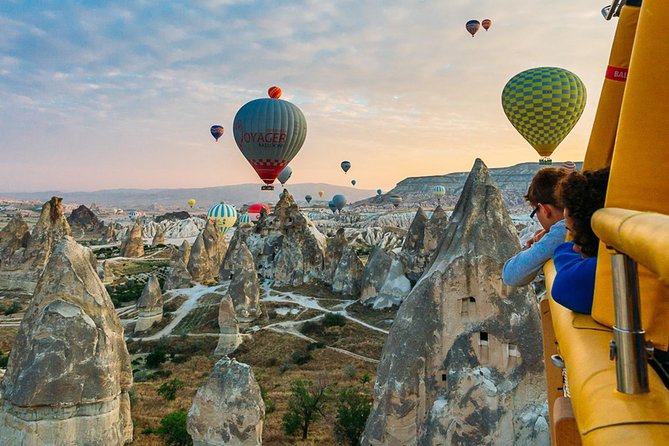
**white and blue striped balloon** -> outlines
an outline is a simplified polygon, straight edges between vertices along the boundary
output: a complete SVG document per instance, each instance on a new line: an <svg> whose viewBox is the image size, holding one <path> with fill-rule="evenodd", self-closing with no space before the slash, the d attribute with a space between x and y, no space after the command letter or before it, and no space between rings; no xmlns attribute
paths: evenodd
<svg viewBox="0 0 669 446"><path fill-rule="evenodd" d="M239 224L252 223L252 221L251 217L248 213L244 213L240 215L238 219Z"/></svg>
<svg viewBox="0 0 669 446"><path fill-rule="evenodd" d="M215 225L219 231L225 233L228 229L234 225L237 219L237 210L232 206L224 203L220 203L211 207L208 212L208 217Z"/></svg>
<svg viewBox="0 0 669 446"><path fill-rule="evenodd" d="M432 192L435 197L440 198L446 195L446 188L443 186L440 185L436 185L432 188Z"/></svg>

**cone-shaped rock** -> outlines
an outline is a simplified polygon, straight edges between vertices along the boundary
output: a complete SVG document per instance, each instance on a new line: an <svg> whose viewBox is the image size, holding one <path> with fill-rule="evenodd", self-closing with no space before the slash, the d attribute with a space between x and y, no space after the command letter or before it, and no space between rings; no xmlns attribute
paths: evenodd
<svg viewBox="0 0 669 446"><path fill-rule="evenodd" d="M189 261L191 252L191 248L190 244L188 240L184 240L181 245L178 252L178 259L182 261L185 265L187 265Z"/></svg>
<svg viewBox="0 0 669 446"><path fill-rule="evenodd" d="M404 300L411 290L412 286L408 278L405 276L403 266L399 260L393 259L382 286L377 295L371 304L374 309L381 309L399 305Z"/></svg>
<svg viewBox="0 0 669 446"><path fill-rule="evenodd" d="M164 246L165 242L165 234L164 229L162 225L157 225L156 231L154 236L152 240L152 246L154 247L163 244Z"/></svg>
<svg viewBox="0 0 669 446"><path fill-rule="evenodd" d="M116 234L116 230L113 224L114 223L109 223L105 228L104 230L103 237L102 237L105 242L109 243L115 240Z"/></svg>
<svg viewBox="0 0 669 446"><path fill-rule="evenodd" d="M72 230L95 231L103 231L104 225L97 217L93 211L92 211L84 205L81 205L73 211L67 219L67 220Z"/></svg>
<svg viewBox="0 0 669 446"><path fill-rule="evenodd" d="M332 284L336 270L340 262L345 249L349 242L346 240L344 228L340 228L334 236L327 239L326 243L324 275L324 282L328 284Z"/></svg>
<svg viewBox="0 0 669 446"><path fill-rule="evenodd" d="M217 362L207 382L199 388L188 414L187 429L193 440L193 446L213 446L226 445L249 446L261 445L265 407L260 390L250 366L225 357Z"/></svg>
<svg viewBox="0 0 669 446"><path fill-rule="evenodd" d="M413 283L417 282L427 267L434 250L428 252L425 248L425 239L429 220L423 209L419 207L406 235L400 254L400 257L405 267L405 272L407 276Z"/></svg>
<svg viewBox="0 0 669 446"><path fill-rule="evenodd" d="M375 385L373 409L367 421L362 443L375 445L500 444L531 445L548 443L543 376L541 337L538 312L529 288L511 290L508 295L502 285L501 270L504 261L517 252L517 236L499 193L482 161L477 158L447 228L437 258L401 305L384 347Z"/></svg>
<svg viewBox="0 0 669 446"><path fill-rule="evenodd" d="M216 275L225 256L227 249L227 244L224 235L217 230L211 220L208 220L202 233L206 250L211 262L213 275Z"/></svg>
<svg viewBox="0 0 669 446"><path fill-rule="evenodd" d="M181 288L187 288L192 286L192 278L185 264L179 259L172 259L170 263L170 271L164 283L163 287L164 291Z"/></svg>
<svg viewBox="0 0 669 446"><path fill-rule="evenodd" d="M238 320L243 323L249 322L261 315L261 311L259 303L260 288L259 285L253 257L246 244L242 242L238 246L236 250L236 255L233 261L237 268L233 270L231 282L229 286L227 296L231 297Z"/></svg>
<svg viewBox="0 0 669 446"><path fill-rule="evenodd" d="M362 281L365 271L365 267L361 260L357 255L353 246L349 245L346 248L334 275L332 288L334 292L353 297L358 298L360 294Z"/></svg>
<svg viewBox="0 0 669 446"><path fill-rule="evenodd" d="M142 257L144 254L144 245L142 235L142 223L138 218L134 223L131 229L121 244L120 253L121 257Z"/></svg>
<svg viewBox="0 0 669 446"><path fill-rule="evenodd" d="M248 228L237 228L231 240L222 263L219 270L219 280L222 281L230 280L234 271L239 269L243 266L237 262L245 260L245 256L241 255L237 252L240 249L248 249L246 243L249 233L247 232Z"/></svg>
<svg viewBox="0 0 669 446"><path fill-rule="evenodd" d="M131 365L123 335L123 329L110 298L92 266L85 251L70 237L65 237L57 245L37 285L33 298L22 322L9 358L8 366L2 385L2 408L0 412L0 444L8 446L52 444L68 446L83 445L121 445L132 440L132 428L128 390L132 383Z"/></svg>
<svg viewBox="0 0 669 446"><path fill-rule="evenodd" d="M366 265L361 287L360 301L364 303L371 299L375 299L382 287L392 263L392 257L381 248L377 246L374 246L368 260Z"/></svg>
<svg viewBox="0 0 669 446"><path fill-rule="evenodd" d="M216 348L214 354L218 356L225 356L231 354L241 343L241 337L239 333L239 328L232 299L228 296L227 296L221 300L218 317L219 329L220 331L218 343Z"/></svg>
<svg viewBox="0 0 669 446"><path fill-rule="evenodd" d="M138 318L135 327L135 332L148 330L152 325L161 321L163 312L163 300L159 282L156 276L152 275L147 282L140 297L137 302Z"/></svg>
<svg viewBox="0 0 669 446"><path fill-rule="evenodd" d="M7 224L0 232L0 262L7 262L13 254L18 250L27 246L30 235L28 226L20 214L17 214L11 218Z"/></svg>
<svg viewBox="0 0 669 446"><path fill-rule="evenodd" d="M213 281L214 277L212 273L212 262L206 250L203 232L201 232L196 239L192 247L188 263L188 270L191 275L193 280L202 283L208 283Z"/></svg>

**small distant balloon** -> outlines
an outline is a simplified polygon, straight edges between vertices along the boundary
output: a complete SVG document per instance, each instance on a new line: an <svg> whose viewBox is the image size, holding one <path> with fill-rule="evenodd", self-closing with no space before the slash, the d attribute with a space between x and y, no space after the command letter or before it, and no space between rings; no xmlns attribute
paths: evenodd
<svg viewBox="0 0 669 446"><path fill-rule="evenodd" d="M135 221L140 215L140 213L139 212L135 210L132 210L128 212L128 216L131 221Z"/></svg>
<svg viewBox="0 0 669 446"><path fill-rule="evenodd" d="M224 127L223 127L219 125L214 125L210 128L210 132L213 137L214 137L216 141L224 134Z"/></svg>
<svg viewBox="0 0 669 446"><path fill-rule="evenodd" d="M432 191L433 195L439 199L445 196L446 192L446 190L444 186L439 185L435 185L432 189Z"/></svg>
<svg viewBox="0 0 669 446"><path fill-rule="evenodd" d="M481 23L481 24L485 31L486 31L490 28L492 24L492 20L490 19L484 19Z"/></svg>
<svg viewBox="0 0 669 446"><path fill-rule="evenodd" d="M391 195L389 199L391 203L396 209L402 201L402 197L399 195Z"/></svg>
<svg viewBox="0 0 669 446"><path fill-rule="evenodd" d="M196 202L196 200L192 198L190 199L189 199L187 203L188 203L188 204L191 209L195 206Z"/></svg>
<svg viewBox="0 0 669 446"><path fill-rule="evenodd" d="M357 183L357 182L354 178L352 181L351 179L351 183L354 187Z"/></svg>
<svg viewBox="0 0 669 446"><path fill-rule="evenodd" d="M377 189L376 192L378 196L382 195L382 189Z"/></svg>
<svg viewBox="0 0 669 446"><path fill-rule="evenodd" d="M469 20L466 24L466 29L474 38L474 36L479 29L481 24L478 20Z"/></svg>
<svg viewBox="0 0 669 446"><path fill-rule="evenodd" d="M283 186L288 180L290 178L292 174L292 170L290 166L286 166L281 172L278 176L277 178L282 185Z"/></svg>
<svg viewBox="0 0 669 446"><path fill-rule="evenodd" d="M566 161L562 163L561 167L562 169L567 171L568 172L573 172L577 171L576 164L572 161Z"/></svg>
<svg viewBox="0 0 669 446"><path fill-rule="evenodd" d="M323 197L324 193L325 192L321 190L321 191L318 192L319 197Z"/></svg>
<svg viewBox="0 0 669 446"><path fill-rule="evenodd" d="M310 195L306 195L305 197L305 201L309 204L312 200L312 196Z"/></svg>
<svg viewBox="0 0 669 446"><path fill-rule="evenodd" d="M337 208L333 201L332 200L328 202L328 206L330 210L334 213L336 212Z"/></svg>
<svg viewBox="0 0 669 446"><path fill-rule="evenodd" d="M341 164L342 171L343 170L346 174L351 167L351 163L348 161L343 161Z"/></svg>
<svg viewBox="0 0 669 446"><path fill-rule="evenodd" d="M250 215L247 213L245 213L240 216L239 215L238 222L240 224L248 224L252 223L252 219Z"/></svg>
<svg viewBox="0 0 669 446"><path fill-rule="evenodd" d="M282 96L282 91L280 87L276 86L273 86L268 89L268 93L269 97L274 99L278 99Z"/></svg>

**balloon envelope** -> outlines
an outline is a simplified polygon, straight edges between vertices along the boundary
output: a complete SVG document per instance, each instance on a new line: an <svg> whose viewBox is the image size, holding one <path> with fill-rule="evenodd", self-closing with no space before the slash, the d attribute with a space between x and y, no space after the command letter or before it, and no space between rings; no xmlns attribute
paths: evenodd
<svg viewBox="0 0 669 446"><path fill-rule="evenodd" d="M252 219L250 215L247 213L243 213L245 214L240 215L238 219L239 224L250 223L252 223Z"/></svg>
<svg viewBox="0 0 669 446"><path fill-rule="evenodd" d="M354 178L352 181L351 179L351 183L354 187L357 183L357 182Z"/></svg>
<svg viewBox="0 0 669 446"><path fill-rule="evenodd" d="M292 170L290 166L286 166L280 173L277 178L282 185L284 185L292 175Z"/></svg>
<svg viewBox="0 0 669 446"><path fill-rule="evenodd" d="M382 195L382 189L377 189L376 191L377 195L380 195L378 196Z"/></svg>
<svg viewBox="0 0 669 446"><path fill-rule="evenodd" d="M260 98L249 102L240 108L234 119L233 130L235 141L241 152L256 171L262 181L268 185L272 184L279 174L295 156L299 151L305 141L307 130L306 120L300 109L292 103L280 99Z"/></svg>
<svg viewBox="0 0 669 446"><path fill-rule="evenodd" d="M481 23L482 27L487 31L491 26L492 24L492 20L488 19L484 19Z"/></svg>
<svg viewBox="0 0 669 446"><path fill-rule="evenodd" d="M131 221L133 221L137 219L140 215L140 213L139 212L135 210L132 210L128 212L128 216Z"/></svg>
<svg viewBox="0 0 669 446"><path fill-rule="evenodd" d="M351 167L351 163L348 161L343 161L342 163L341 161L341 166L342 170L346 173Z"/></svg>
<svg viewBox="0 0 669 446"><path fill-rule="evenodd" d="M187 200L189 201L187 202L190 208L194 208L192 207L196 204L196 200L191 198L191 199Z"/></svg>
<svg viewBox="0 0 669 446"><path fill-rule="evenodd" d="M268 96L271 98L275 99L279 99L282 95L282 91L280 87L276 86L273 86L268 89Z"/></svg>
<svg viewBox="0 0 669 446"><path fill-rule="evenodd" d="M345 196L341 194L336 194L338 195L333 196L332 202L333 202L337 210L341 210L347 204L347 200Z"/></svg>
<svg viewBox="0 0 669 446"><path fill-rule="evenodd" d="M210 132L215 139L217 141L224 133L224 129L222 126L218 125L214 125L210 128Z"/></svg>
<svg viewBox="0 0 669 446"><path fill-rule="evenodd" d="M324 193L324 191L319 191L318 193L319 197L323 197Z"/></svg>
<svg viewBox="0 0 669 446"><path fill-rule="evenodd" d="M393 207L398 207L399 205L402 201L402 197L399 195L391 195L389 198L390 202L395 206Z"/></svg>
<svg viewBox="0 0 669 446"><path fill-rule="evenodd" d="M466 24L466 29L472 36L473 37L479 29L481 24L478 20L469 20Z"/></svg>
<svg viewBox="0 0 669 446"><path fill-rule="evenodd" d="M233 206L224 203L220 203L211 207L208 211L208 218L215 226L219 231L225 233L228 229L234 225L237 219L237 212Z"/></svg>
<svg viewBox="0 0 669 446"><path fill-rule="evenodd" d="M329 201L328 204L329 209L334 213L337 209L337 208L333 201Z"/></svg>
<svg viewBox="0 0 669 446"><path fill-rule="evenodd" d="M260 217L260 216L262 209L266 209L265 210L268 215L272 212L271 211L270 207L266 204L262 203L251 204L247 209L247 213L251 216L252 220L257 221Z"/></svg>
<svg viewBox="0 0 669 446"><path fill-rule="evenodd" d="M521 72L508 81L502 92L502 106L507 117L516 129L542 157L549 157L555 149L577 123L584 109L586 101L586 90L581 80L573 73L565 69L553 67L538 67Z"/></svg>
<svg viewBox="0 0 669 446"><path fill-rule="evenodd" d="M440 198L444 196L445 196L446 192L445 186L437 185L432 188L432 192L435 197Z"/></svg>
<svg viewBox="0 0 669 446"><path fill-rule="evenodd" d="M306 202L309 203L311 202L312 198L312 196L310 195L306 195L305 198Z"/></svg>

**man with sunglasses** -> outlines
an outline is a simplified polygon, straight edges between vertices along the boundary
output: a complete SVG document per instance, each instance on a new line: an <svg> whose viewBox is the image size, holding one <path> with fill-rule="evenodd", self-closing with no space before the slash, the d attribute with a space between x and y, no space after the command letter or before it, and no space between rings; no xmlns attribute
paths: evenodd
<svg viewBox="0 0 669 446"><path fill-rule="evenodd" d="M529 284L536 276L543 266L545 262L551 258L556 247L564 242L567 232L563 219L563 209L558 205L557 194L557 185L568 173L565 169L547 167L538 171L532 179L525 197L532 210L530 218L535 219L540 223L541 227L525 245L523 250L505 262L502 273L502 278L504 283L511 286L521 286Z"/></svg>

